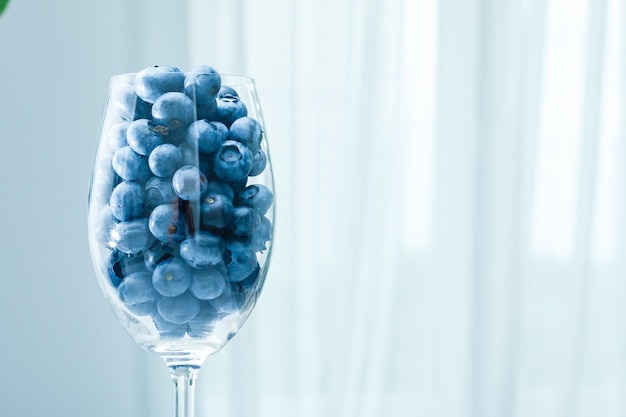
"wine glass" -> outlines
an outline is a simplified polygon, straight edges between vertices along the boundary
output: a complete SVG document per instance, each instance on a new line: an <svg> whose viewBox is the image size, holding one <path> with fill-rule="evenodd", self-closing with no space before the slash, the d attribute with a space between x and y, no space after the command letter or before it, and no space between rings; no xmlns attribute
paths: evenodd
<svg viewBox="0 0 626 417"><path fill-rule="evenodd" d="M260 106L253 79L245 76L220 74L211 67L199 66L186 73L175 67L155 67L132 74L117 75L110 79L108 98L93 163L89 190L88 227L91 255L100 287L121 324L141 347L163 358L176 387L176 417L192 417L194 413L194 386L198 371L207 357L219 351L238 331L253 309L263 286L270 261L274 220L274 191L272 170Z"/></svg>

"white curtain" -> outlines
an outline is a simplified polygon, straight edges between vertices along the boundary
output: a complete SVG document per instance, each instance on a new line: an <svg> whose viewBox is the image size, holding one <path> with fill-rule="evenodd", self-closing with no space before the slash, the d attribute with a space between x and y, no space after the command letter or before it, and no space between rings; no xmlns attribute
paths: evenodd
<svg viewBox="0 0 626 417"><path fill-rule="evenodd" d="M470 417L590 417L626 415L626 366L626 140L626 5L624 0L324 0L314 2L223 0L188 0L187 11L188 65L209 64L224 72L245 73L256 78L264 112L276 180L277 214L275 250L264 293L248 323L223 351L207 360L198 384L199 416ZM152 415L170 416L170 386L162 371L147 396Z"/></svg>

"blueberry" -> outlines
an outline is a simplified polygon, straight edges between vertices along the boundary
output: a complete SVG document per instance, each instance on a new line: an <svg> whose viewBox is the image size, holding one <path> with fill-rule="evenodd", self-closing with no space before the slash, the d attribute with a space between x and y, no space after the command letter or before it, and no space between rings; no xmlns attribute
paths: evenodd
<svg viewBox="0 0 626 417"><path fill-rule="evenodd" d="M253 228L249 236L250 245L253 251L260 251L266 249L265 243L271 238L272 225L270 221L267 217L261 216L261 220L257 227Z"/></svg>
<svg viewBox="0 0 626 417"><path fill-rule="evenodd" d="M189 71L186 76L184 82L184 91L190 98L195 99L195 102L201 105L208 104L219 92L221 85L221 78L218 72L210 66L198 66Z"/></svg>
<svg viewBox="0 0 626 417"><path fill-rule="evenodd" d="M187 130L186 140L193 148L203 153L211 153L216 151L221 145L228 135L228 128L223 124L219 122L209 122L203 119L204 120L197 120L190 125Z"/></svg>
<svg viewBox="0 0 626 417"><path fill-rule="evenodd" d="M217 95L217 99L222 98L227 96L234 97L239 97L237 91L231 87L229 86L221 86L221 87Z"/></svg>
<svg viewBox="0 0 626 417"><path fill-rule="evenodd" d="M197 269L192 272L192 277L190 285L190 291L195 297L201 300L208 300L213 299L221 295L226 285L226 275L223 268L215 267L209 267L204 269Z"/></svg>
<svg viewBox="0 0 626 417"><path fill-rule="evenodd" d="M117 261L113 259L116 253L120 253L117 251L112 252L108 260L106 268L107 275L110 283L114 288L118 288L122 281L124 276L120 276L114 269L115 262Z"/></svg>
<svg viewBox="0 0 626 417"><path fill-rule="evenodd" d="M174 172L182 166L182 155L179 149L174 145L167 143L156 147L150 154L148 160L149 167L152 172L155 175L159 177L168 177L174 174Z"/></svg>
<svg viewBox="0 0 626 417"><path fill-rule="evenodd" d="M182 92L184 88L185 75L179 68L170 66L153 66L142 70L136 75L134 84L137 95L146 102L150 103L154 103L159 96L168 92Z"/></svg>
<svg viewBox="0 0 626 417"><path fill-rule="evenodd" d="M230 127L233 122L239 118L247 116L247 109L244 103L240 100L238 96L230 94L218 94L216 101L216 105L217 103L214 119Z"/></svg>
<svg viewBox="0 0 626 417"><path fill-rule="evenodd" d="M167 339L178 339L184 337L187 330L187 324L185 323L182 324L172 323L168 321L161 316L158 311L155 310L151 315L156 328L159 332L161 337Z"/></svg>
<svg viewBox="0 0 626 417"><path fill-rule="evenodd" d="M144 212L145 192L143 186L138 183L130 181L124 181L115 187L111 195L109 203L112 213L118 220L123 221L130 220L142 217Z"/></svg>
<svg viewBox="0 0 626 417"><path fill-rule="evenodd" d="M197 201L206 193L207 180L205 176L197 167L190 165L185 165L175 172L172 179L172 184L175 192L182 200Z"/></svg>
<svg viewBox="0 0 626 417"><path fill-rule="evenodd" d="M163 143L163 139L157 125L156 127L152 121L145 119L140 119L132 122L129 126L126 134L128 145L137 153L145 156L149 155L152 150Z"/></svg>
<svg viewBox="0 0 626 417"><path fill-rule="evenodd" d="M150 115L149 108L150 104L143 101L136 95L134 86L128 82L120 81L112 87L109 99L109 104L108 106L119 119L130 121L140 118L145 118ZM146 107L148 111L146 113Z"/></svg>
<svg viewBox="0 0 626 417"><path fill-rule="evenodd" d="M259 294L262 283L259 279L260 275L260 267L258 263L250 274L242 280L237 282L232 282L231 284L233 296L237 299L241 310L245 310L254 306Z"/></svg>
<svg viewBox="0 0 626 417"><path fill-rule="evenodd" d="M196 109L197 115L197 119L213 120L215 116L217 108L217 103L215 99L210 99L207 104L197 104Z"/></svg>
<svg viewBox="0 0 626 417"><path fill-rule="evenodd" d="M236 204L249 207L255 209L260 215L264 215L266 213L273 203L273 194L269 188L262 184L255 184L248 186L238 194L235 200Z"/></svg>
<svg viewBox="0 0 626 417"><path fill-rule="evenodd" d="M231 282L237 282L242 281L248 277L254 271L257 266L256 258L252 259L251 257L238 259L235 258L228 264L227 269L228 277Z"/></svg>
<svg viewBox="0 0 626 417"><path fill-rule="evenodd" d="M198 155L195 149L189 144L185 142L179 145L178 146L180 152L182 157L183 165L187 165L198 166Z"/></svg>
<svg viewBox="0 0 626 417"><path fill-rule="evenodd" d="M166 320L171 323L178 324L183 324L187 323L195 317L200 310L200 301L189 292L186 292L175 297L171 297L161 296L157 298L157 309L160 315Z"/></svg>
<svg viewBox="0 0 626 417"><path fill-rule="evenodd" d="M225 287L221 295L215 298L207 301L215 311L219 314L229 314L234 313L239 311L239 304L230 284L225 286Z"/></svg>
<svg viewBox="0 0 626 417"><path fill-rule="evenodd" d="M242 179L227 182L235 194L238 194L244 190L247 185L248 179L247 177L240 178Z"/></svg>
<svg viewBox="0 0 626 417"><path fill-rule="evenodd" d="M183 93L173 92L162 94L155 102L152 108L152 116L155 123L168 129L168 134L171 135L184 131L195 119L195 105L193 101Z"/></svg>
<svg viewBox="0 0 626 417"><path fill-rule="evenodd" d="M249 236L255 228L261 227L261 217L257 211L249 207L243 206L234 207L233 214L233 220L231 226L231 230L234 235L241 236Z"/></svg>
<svg viewBox="0 0 626 417"><path fill-rule="evenodd" d="M95 223L94 228L94 235L98 243L105 246L110 247L111 243L111 233L114 229L117 222L117 220L113 214L109 205L107 204L101 208L94 220Z"/></svg>
<svg viewBox="0 0 626 417"><path fill-rule="evenodd" d="M174 258L179 256L179 251L178 246L175 242L169 243L163 243L159 241L154 244L144 252L144 262L146 267L149 271L153 272L158 264L165 260Z"/></svg>
<svg viewBox="0 0 626 417"><path fill-rule="evenodd" d="M152 275L148 272L138 272L127 275L118 288L119 299L126 305L135 305L157 300L157 293L152 283Z"/></svg>
<svg viewBox="0 0 626 417"><path fill-rule="evenodd" d="M221 249L221 238L208 232L198 232L180 243L180 256L186 263L194 268L204 268L216 265L222 262Z"/></svg>
<svg viewBox="0 0 626 417"><path fill-rule="evenodd" d="M151 207L155 207L162 204L172 204L178 202L178 197L175 193L170 179L157 177L153 177L145 184L145 194L146 204Z"/></svg>
<svg viewBox="0 0 626 417"><path fill-rule="evenodd" d="M117 223L115 228L111 233L111 242L113 247L127 254L137 254L147 249L153 243L153 237L149 230L147 219L138 219L134 220L122 221Z"/></svg>
<svg viewBox="0 0 626 417"><path fill-rule="evenodd" d="M129 146L124 146L115 152L112 159L112 166L116 173L123 179L127 181L134 181L144 183L151 177L151 174L147 159L137 153Z"/></svg>
<svg viewBox="0 0 626 417"><path fill-rule="evenodd" d="M108 262L108 272L113 286L117 288L124 278L132 273L143 272L147 271L143 260L143 256L139 255L129 255L116 250L112 252Z"/></svg>
<svg viewBox="0 0 626 417"><path fill-rule="evenodd" d="M206 228L212 228L221 229L229 225L233 218L234 207L231 200L227 196L220 194L208 194L202 199L201 210L201 225Z"/></svg>
<svg viewBox="0 0 626 417"><path fill-rule="evenodd" d="M267 157L265 153L262 149L259 149L257 153L253 155L253 160L251 169L248 176L256 176L261 174L264 170L267 164Z"/></svg>
<svg viewBox="0 0 626 417"><path fill-rule="evenodd" d="M257 120L251 117L242 117L235 120L231 125L229 129L229 139L243 143L250 150L252 154L256 154L260 150L260 146L262 135L262 129Z"/></svg>
<svg viewBox="0 0 626 417"><path fill-rule="evenodd" d="M220 315L210 303L206 302L202 302L199 312L193 319L189 321L187 332L192 338L200 338L209 336L213 333L216 322L220 319Z"/></svg>
<svg viewBox="0 0 626 417"><path fill-rule="evenodd" d="M252 166L252 154L242 143L230 140L226 140L221 146L215 155L214 160L213 170L217 177L225 181L230 182L245 179L250 171Z"/></svg>
<svg viewBox="0 0 626 417"><path fill-rule="evenodd" d="M207 196L210 195L219 194L223 195L227 197L232 201L235 195L233 190L231 186L227 183L219 180L214 180L212 181L208 181L207 186Z"/></svg>
<svg viewBox="0 0 626 417"><path fill-rule="evenodd" d="M108 131L106 140L113 151L117 150L127 145L126 133L127 129L130 124L130 121L122 121L111 126Z"/></svg>
<svg viewBox="0 0 626 417"><path fill-rule="evenodd" d="M120 79L116 79L118 81L111 85L109 96L108 108L113 112L114 117L126 120L133 120L135 103L137 96L133 85Z"/></svg>
<svg viewBox="0 0 626 417"><path fill-rule="evenodd" d="M224 241L225 248L229 253L229 261L234 257L240 257L245 255L238 255L240 254L245 254L246 258L250 254L248 253L253 252L247 239L240 237L232 237Z"/></svg>
<svg viewBox="0 0 626 417"><path fill-rule="evenodd" d="M150 301L146 302L132 305L126 305L127 309L132 313L138 316L150 316L156 313L156 305L155 301Z"/></svg>
<svg viewBox="0 0 626 417"><path fill-rule="evenodd" d="M185 263L179 259L175 258L171 258L163 261L156 266L153 272L152 281L155 288L159 294L169 297L177 296L185 292L189 287L191 280L191 271Z"/></svg>
<svg viewBox="0 0 626 417"><path fill-rule="evenodd" d="M250 246L248 242L243 239L231 239L225 242L227 247L230 252L230 261L227 266L227 271L230 282L238 282L247 278L254 270L258 264L255 253Z"/></svg>
<svg viewBox="0 0 626 417"><path fill-rule="evenodd" d="M235 284L236 288L241 291L248 294L258 289L260 273L260 265L257 263L253 271L243 280Z"/></svg>
<svg viewBox="0 0 626 417"><path fill-rule="evenodd" d="M179 210L177 205L173 204L162 204L153 209L149 218L149 228L152 234L159 240L163 242L180 242L185 239L187 232L187 225L185 217Z"/></svg>

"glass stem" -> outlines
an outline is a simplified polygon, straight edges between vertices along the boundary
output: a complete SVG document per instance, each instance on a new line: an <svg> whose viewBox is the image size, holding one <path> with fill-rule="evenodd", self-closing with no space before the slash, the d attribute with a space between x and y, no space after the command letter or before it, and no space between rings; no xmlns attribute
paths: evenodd
<svg viewBox="0 0 626 417"><path fill-rule="evenodd" d="M198 368L190 366L174 366L170 368L170 373L176 389L176 412L175 417L194 417L194 400L195 386L198 373Z"/></svg>

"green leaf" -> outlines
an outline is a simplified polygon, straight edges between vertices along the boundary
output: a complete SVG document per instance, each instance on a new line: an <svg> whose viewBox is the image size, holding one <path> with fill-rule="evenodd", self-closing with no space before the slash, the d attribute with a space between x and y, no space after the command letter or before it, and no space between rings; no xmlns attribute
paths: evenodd
<svg viewBox="0 0 626 417"><path fill-rule="evenodd" d="M10 0L0 0L0 16L6 7L9 1Z"/></svg>

